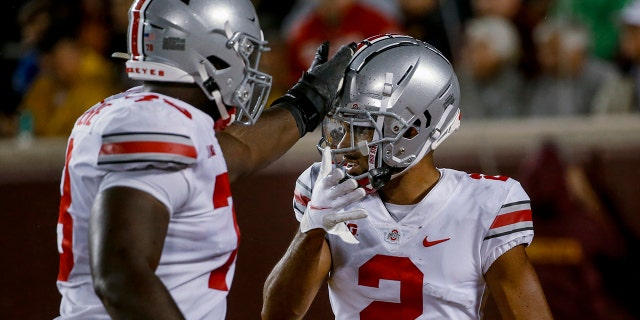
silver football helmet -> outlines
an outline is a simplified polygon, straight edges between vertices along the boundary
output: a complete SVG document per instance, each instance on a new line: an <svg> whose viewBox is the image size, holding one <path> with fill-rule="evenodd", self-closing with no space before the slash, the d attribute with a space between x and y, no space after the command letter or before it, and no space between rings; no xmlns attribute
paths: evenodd
<svg viewBox="0 0 640 320"><path fill-rule="evenodd" d="M335 102L335 110L323 120L322 138L318 146L330 145L335 155L358 151L364 156L368 156L369 172L355 178L363 178L367 174L375 188L400 174L422 159L424 155L438 147L460 124L460 92L458 80L450 62L433 46L408 36L387 34L370 38L361 42L346 71L342 91ZM376 175L383 175L384 181L375 182ZM368 137L359 141L353 137L364 136Z"/></svg>
<svg viewBox="0 0 640 320"><path fill-rule="evenodd" d="M264 107L271 88L271 76L258 70L261 52L268 51L254 6L249 0L136 0L129 9L128 54L117 53L113 56L127 58L126 68L130 78L138 80L195 83L202 89L209 99L215 102L222 119L231 122L234 118L235 108L239 108L235 119L244 123L254 123L259 117Z"/></svg>

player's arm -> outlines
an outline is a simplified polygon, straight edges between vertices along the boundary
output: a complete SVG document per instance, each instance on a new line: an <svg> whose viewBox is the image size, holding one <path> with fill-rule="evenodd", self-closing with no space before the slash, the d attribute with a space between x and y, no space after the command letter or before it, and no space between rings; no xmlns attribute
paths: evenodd
<svg viewBox="0 0 640 320"><path fill-rule="evenodd" d="M95 291L100 298L111 317L115 319L184 319L167 289L155 274L160 258L168 226L170 216L167 208L150 194L133 188L115 186L101 191L94 202L90 223L89 242L90 260Z"/></svg>
<svg viewBox="0 0 640 320"><path fill-rule="evenodd" d="M485 276L489 290L503 320L514 319L535 319L537 320L553 318L538 278L536 273L526 254L524 245L517 245L500 256L491 266L486 273Z"/></svg>
<svg viewBox="0 0 640 320"><path fill-rule="evenodd" d="M343 222L367 217L364 209L343 210L346 206L362 199L366 193L362 188L358 188L357 182L353 179L342 180L345 174L343 170L333 166L330 148L325 146L318 176L313 186L310 202L307 204L300 222L300 228L285 254L269 275L265 283L263 291L263 304L262 315L263 319L298 319L303 317L311 304L321 285L328 275L332 260L328 244L324 237L329 233L337 235L344 241L348 243L357 243L358 241L350 232Z"/></svg>
<svg viewBox="0 0 640 320"><path fill-rule="evenodd" d="M258 171L282 156L300 137L295 121L291 113L284 109L271 107L265 110L255 125L246 125L235 123L229 126L225 130L215 133L226 160L230 182L235 181L239 178Z"/></svg>
<svg viewBox="0 0 640 320"><path fill-rule="evenodd" d="M227 160L230 182L259 170L281 157L299 138L316 128L330 109L333 101L336 96L347 65L354 51L355 44L343 46L331 59L327 61L329 43L323 43L318 49L316 56L309 69L293 87L284 95L275 100L254 125L249 126L238 123L233 124L217 134L220 145Z"/></svg>
<svg viewBox="0 0 640 320"><path fill-rule="evenodd" d="M303 233L298 231L286 252L268 276L263 288L263 298L262 319L299 319L303 318L324 281L328 275L331 264L331 258L329 248L324 237L326 233L319 229Z"/></svg>

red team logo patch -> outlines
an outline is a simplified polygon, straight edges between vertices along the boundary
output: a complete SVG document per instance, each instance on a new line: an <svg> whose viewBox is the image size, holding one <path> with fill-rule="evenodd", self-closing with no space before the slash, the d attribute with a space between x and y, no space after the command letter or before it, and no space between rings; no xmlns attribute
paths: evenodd
<svg viewBox="0 0 640 320"><path fill-rule="evenodd" d="M399 243L401 235L401 234L398 229L393 229L389 232L388 232L385 238L386 241L394 244Z"/></svg>

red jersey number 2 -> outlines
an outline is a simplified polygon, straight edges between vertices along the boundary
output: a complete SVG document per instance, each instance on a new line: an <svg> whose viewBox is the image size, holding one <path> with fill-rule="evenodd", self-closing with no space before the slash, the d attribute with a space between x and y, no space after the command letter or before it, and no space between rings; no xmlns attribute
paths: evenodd
<svg viewBox="0 0 640 320"><path fill-rule="evenodd" d="M358 284L362 286L374 287L378 288L380 279L400 281L400 303L375 301L370 304L360 312L360 319L364 320L381 319L395 319L399 320L410 319L415 319L423 313L423 301L422 294L423 280L424 276L421 270L407 257L401 257L381 255L376 255L361 266L358 273Z"/></svg>

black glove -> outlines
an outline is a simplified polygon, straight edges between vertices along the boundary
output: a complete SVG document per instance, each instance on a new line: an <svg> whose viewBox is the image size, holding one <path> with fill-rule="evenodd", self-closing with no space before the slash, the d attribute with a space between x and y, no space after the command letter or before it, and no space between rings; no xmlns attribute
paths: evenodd
<svg viewBox="0 0 640 320"><path fill-rule="evenodd" d="M309 69L304 73L297 83L282 96L274 101L272 105L278 104L292 113L296 121L301 137L308 132L312 132L321 122L332 106L333 101L336 97L338 92L340 83L344 76L348 64L356 48L356 44L352 43L341 47L331 60L327 61L329 48L329 42L324 42L318 48L316 52L315 57Z"/></svg>

